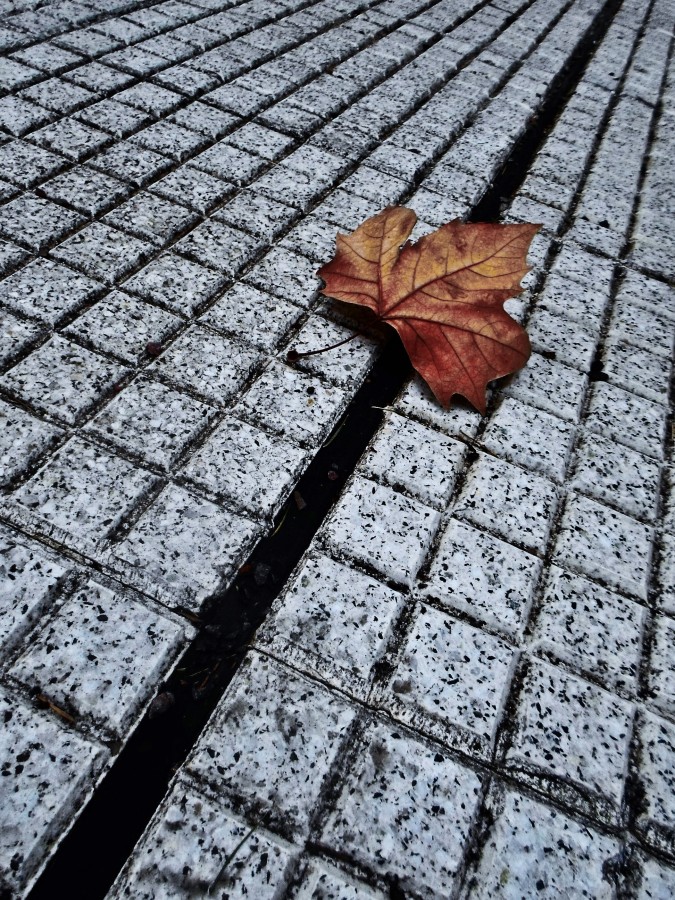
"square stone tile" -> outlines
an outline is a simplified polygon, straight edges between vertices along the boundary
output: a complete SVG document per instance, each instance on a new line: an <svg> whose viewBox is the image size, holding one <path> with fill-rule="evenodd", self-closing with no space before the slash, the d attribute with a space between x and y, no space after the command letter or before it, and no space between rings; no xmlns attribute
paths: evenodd
<svg viewBox="0 0 675 900"><path fill-rule="evenodd" d="M138 716L185 640L184 628L175 621L160 615L123 594L117 594L94 581L90 581L76 592L41 629L35 638L11 667L10 674L20 681L41 691L54 702L80 716L89 717L121 737Z"/></svg>
<svg viewBox="0 0 675 900"><path fill-rule="evenodd" d="M0 299L11 308L25 315L37 318L54 326L65 316L91 301L106 289L103 284L58 263L42 258L39 257L0 283Z"/></svg>
<svg viewBox="0 0 675 900"><path fill-rule="evenodd" d="M139 146L130 141L121 141L109 149L98 154L89 160L88 164L92 167L137 187L142 187L155 178L171 166L170 158Z"/></svg>
<svg viewBox="0 0 675 900"><path fill-rule="evenodd" d="M236 419L226 418L192 457L183 471L186 477L219 498L225 498L255 516L269 518L275 515L287 498L308 462L308 454L296 446L270 436L256 428Z"/></svg>
<svg viewBox="0 0 675 900"><path fill-rule="evenodd" d="M4 275L16 268L21 264L27 262L30 258L28 253L24 250L9 242L0 241L0 275Z"/></svg>
<svg viewBox="0 0 675 900"><path fill-rule="evenodd" d="M658 354L647 351L625 341L612 341L606 343L603 356L603 369L609 377L609 382L654 402L663 404L667 403L671 364L670 360Z"/></svg>
<svg viewBox="0 0 675 900"><path fill-rule="evenodd" d="M235 283L200 319L213 328L267 351L274 350L283 337L302 315L302 311L295 305L274 296L245 283Z"/></svg>
<svg viewBox="0 0 675 900"><path fill-rule="evenodd" d="M52 114L43 108L15 95L7 95L0 100L0 126L11 134L18 137L24 135L32 129L39 127L52 119Z"/></svg>
<svg viewBox="0 0 675 900"><path fill-rule="evenodd" d="M511 398L506 398L491 417L486 430L481 438L481 444L496 455L529 470L539 473L557 482L563 481L575 433L574 426L557 417Z"/></svg>
<svg viewBox="0 0 675 900"><path fill-rule="evenodd" d="M288 350L301 354L309 353L347 341L334 349L311 356L303 357L292 363L298 369L316 374L342 387L358 387L363 381L378 355L379 347L376 342L364 336L356 336L353 329L334 322L321 316L310 315L299 331L288 344ZM285 356L287 349L280 355Z"/></svg>
<svg viewBox="0 0 675 900"><path fill-rule="evenodd" d="M614 272L614 263L601 257L594 255L583 250L569 241L561 250L555 259L551 268L552 273L561 275L602 293L609 291Z"/></svg>
<svg viewBox="0 0 675 900"><path fill-rule="evenodd" d="M651 651L651 661L649 677L649 695L655 705L667 715L673 716L675 709L675 663L672 656L672 647L675 640L675 620L665 616L657 616L655 620Z"/></svg>
<svg viewBox="0 0 675 900"><path fill-rule="evenodd" d="M343 553L375 569L396 582L410 587L427 553L440 520L440 514L433 509L357 475L340 498L324 528L324 539L338 553ZM385 530L381 525L384 521L390 524Z"/></svg>
<svg viewBox="0 0 675 900"><path fill-rule="evenodd" d="M175 248L178 252L194 259L198 262L211 266L231 278L235 278L246 265L250 263L264 246L263 242L220 222L211 219L198 226L178 243Z"/></svg>
<svg viewBox="0 0 675 900"><path fill-rule="evenodd" d="M675 727L672 722L647 712L640 716L638 724L639 757L636 774L641 791L642 801L637 820L638 829L646 835L649 842L657 849L672 855L673 845L673 831L675 827Z"/></svg>
<svg viewBox="0 0 675 900"><path fill-rule="evenodd" d="M184 207L148 193L140 192L133 197L110 212L103 219L104 223L135 235L159 246L164 246L186 230L198 220L198 215Z"/></svg>
<svg viewBox="0 0 675 900"><path fill-rule="evenodd" d="M633 709L631 704L585 681L546 664L533 661L524 682L515 719L515 732L505 754L505 765L514 775L530 781L555 799L562 800L586 811L593 810L600 818L615 821L623 795L632 725Z"/></svg>
<svg viewBox="0 0 675 900"><path fill-rule="evenodd" d="M68 163L63 158L44 149L22 141L16 140L3 144L0 148L0 170L3 174L4 179L23 188L31 188L65 168Z"/></svg>
<svg viewBox="0 0 675 900"><path fill-rule="evenodd" d="M0 526L0 636L4 655L10 652L55 600L61 586L73 567L65 558L58 557L39 544L5 526Z"/></svg>
<svg viewBox="0 0 675 900"><path fill-rule="evenodd" d="M640 886L636 893L637 900L669 900L675 893L675 869L658 860L652 858L645 860L641 868L641 875Z"/></svg>
<svg viewBox="0 0 675 900"><path fill-rule="evenodd" d="M587 414L584 424L587 429L660 461L663 456L666 425L666 407L607 383L597 382L593 386Z"/></svg>
<svg viewBox="0 0 675 900"><path fill-rule="evenodd" d="M401 889L417 896L452 895L463 860L481 791L481 781L473 771L445 757L436 746L430 747L387 726L375 724L369 728L357 746L357 756L323 831L322 842L329 847L339 846L343 852L360 864L383 875L397 875Z"/></svg>
<svg viewBox="0 0 675 900"><path fill-rule="evenodd" d="M670 359L673 351L674 330L672 320L666 316L661 316L653 309L648 310L630 302L627 298L619 296L614 305L607 332L612 339L624 340L649 352L658 354Z"/></svg>
<svg viewBox="0 0 675 900"><path fill-rule="evenodd" d="M152 119L145 113L127 106L113 99L104 99L80 111L76 115L79 119L111 134L120 139L151 123Z"/></svg>
<svg viewBox="0 0 675 900"><path fill-rule="evenodd" d="M396 490L402 489L427 505L441 510L445 508L462 465L466 449L464 444L402 416L392 413L387 415L370 448L359 464L359 470L364 474L382 481Z"/></svg>
<svg viewBox="0 0 675 900"><path fill-rule="evenodd" d="M90 62L64 73L63 78L68 81L73 82L81 86L90 88L100 94L112 94L130 84L134 79L131 75L95 61Z"/></svg>
<svg viewBox="0 0 675 900"><path fill-rule="evenodd" d="M328 435L347 404L347 395L340 388L324 384L316 377L296 371L279 363L273 363L260 375L239 401L233 411L237 415L304 447L317 447Z"/></svg>
<svg viewBox="0 0 675 900"><path fill-rule="evenodd" d="M116 95L116 101L150 114L157 118L162 118L182 104L183 99L181 95L160 86L145 81L137 84L123 91Z"/></svg>
<svg viewBox="0 0 675 900"><path fill-rule="evenodd" d="M72 426L83 418L102 397L111 392L127 372L124 368L55 334L49 341L9 370L0 380L3 387L13 395L37 409L43 411Z"/></svg>
<svg viewBox="0 0 675 900"><path fill-rule="evenodd" d="M316 299L321 283L316 274L317 266L308 259L281 247L274 247L246 274L245 281L280 298L306 308Z"/></svg>
<svg viewBox="0 0 675 900"><path fill-rule="evenodd" d="M454 514L479 527L492 531L500 537L523 547L528 550L543 553L545 549L552 519L557 505L558 495L554 484L540 476L530 473L490 456L481 454L470 470L464 486L453 509Z"/></svg>
<svg viewBox="0 0 675 900"><path fill-rule="evenodd" d="M45 183L40 188L50 199L67 204L88 217L92 217L124 199L132 190L131 186L112 177L84 166L79 166Z"/></svg>
<svg viewBox="0 0 675 900"><path fill-rule="evenodd" d="M17 318L4 309L0 307L0 332L3 336L3 341L0 347L0 367L6 368L13 363L17 356L23 352L42 337L46 336L47 332L44 326L34 322Z"/></svg>
<svg viewBox="0 0 675 900"><path fill-rule="evenodd" d="M319 798L319 793L354 717L354 712L341 695L334 693L263 656L253 653L239 670L187 763L187 771L205 779L220 791L240 796L268 822L280 823L297 834L306 834L310 817Z"/></svg>
<svg viewBox="0 0 675 900"><path fill-rule="evenodd" d="M647 615L645 608L577 575L552 566L549 573L532 637L532 647L535 651L560 661L584 676L597 679L609 690L619 690L633 696L637 692L644 631Z"/></svg>
<svg viewBox="0 0 675 900"><path fill-rule="evenodd" d="M598 335L603 316L609 302L609 290L592 290L586 285L559 274L551 274L546 279L543 289L538 297L537 304L537 309L545 309L554 314L561 315L570 320L578 323L590 333Z"/></svg>
<svg viewBox="0 0 675 900"><path fill-rule="evenodd" d="M414 729L479 758L489 758L508 696L516 654L513 648L500 639L425 605L419 605L416 609L392 675L379 698L380 704L396 718Z"/></svg>
<svg viewBox="0 0 675 900"><path fill-rule="evenodd" d="M660 466L658 462L622 445L595 434L584 434L577 448L570 485L575 490L607 504L637 518L650 522L654 521L658 506L660 481Z"/></svg>
<svg viewBox="0 0 675 900"><path fill-rule="evenodd" d="M261 239L270 242L284 233L287 229L299 216L298 211L289 206L272 200L253 191L241 191L232 200L216 211L215 217L229 224L248 232Z"/></svg>
<svg viewBox="0 0 675 900"><path fill-rule="evenodd" d="M404 388L394 404L395 409L404 415L412 417L437 430L449 435L457 437L467 436L472 437L475 433L481 421L481 416L473 407L456 400L449 409L442 408L428 387L419 376L414 376Z"/></svg>
<svg viewBox="0 0 675 900"><path fill-rule="evenodd" d="M169 252L154 260L124 283L125 290L158 304L182 316L192 316L195 312L212 298L225 282L224 276L191 261Z"/></svg>
<svg viewBox="0 0 675 900"><path fill-rule="evenodd" d="M294 139L275 130L267 128L256 122L248 122L231 133L227 139L227 143L242 150L255 154L270 161L277 159L293 146Z"/></svg>
<svg viewBox="0 0 675 900"><path fill-rule="evenodd" d="M0 400L0 484L5 485L9 484L38 461L63 433L60 429L35 417L23 409Z"/></svg>
<svg viewBox="0 0 675 900"><path fill-rule="evenodd" d="M0 876L9 889L17 893L23 891L28 881L43 863L48 847L63 832L110 753L100 745L85 739L73 730L61 727L54 716L49 716L25 705L18 697L3 689L0 693L0 714L4 723L0 736L0 757L4 776L1 780L0 801L5 825L0 840Z"/></svg>
<svg viewBox="0 0 675 900"><path fill-rule="evenodd" d="M148 149L167 156L176 161L185 160L201 149L209 141L205 136L176 124L175 122L160 121L153 124L131 136L130 141Z"/></svg>
<svg viewBox="0 0 675 900"><path fill-rule="evenodd" d="M617 291L617 300L621 299L645 309L657 311L662 316L666 317L672 321L675 320L675 290L669 285L633 271L627 270Z"/></svg>
<svg viewBox="0 0 675 900"><path fill-rule="evenodd" d="M35 251L40 251L57 242L86 220L83 216L29 193L21 196L0 207L0 232L22 246Z"/></svg>
<svg viewBox="0 0 675 900"><path fill-rule="evenodd" d="M171 314L120 291L113 291L102 300L84 312L66 329L67 333L91 345L96 349L113 355L132 366L146 357L146 348L149 343L161 345L164 340L180 328L182 321Z"/></svg>
<svg viewBox="0 0 675 900"><path fill-rule="evenodd" d="M266 161L221 141L193 158L191 162L192 166L236 185L247 184L267 166Z"/></svg>
<svg viewBox="0 0 675 900"><path fill-rule="evenodd" d="M161 894L167 897L176 890L177 884L186 892L240 894L261 900L275 900L290 881L297 850L293 846L258 828L253 829L248 823L228 810L225 800L215 801L199 792L191 781L183 780L177 782L159 808L132 857L129 868L118 878L109 895L112 900L120 900L132 890L138 900L152 900Z"/></svg>
<svg viewBox="0 0 675 900"><path fill-rule="evenodd" d="M76 437L67 442L14 496L14 500L49 530L56 529L58 535L63 533L88 546L102 542L120 523L122 519L150 488L155 480L151 475L127 462Z"/></svg>
<svg viewBox="0 0 675 900"><path fill-rule="evenodd" d="M54 250L52 255L93 277L98 278L108 284L125 275L153 252L153 245L98 222L92 222Z"/></svg>
<svg viewBox="0 0 675 900"><path fill-rule="evenodd" d="M215 414L214 409L188 396L172 390L161 384L143 379L137 379L125 388L104 407L87 427L89 431L147 462L168 471L203 431Z"/></svg>
<svg viewBox="0 0 675 900"><path fill-rule="evenodd" d="M528 331L533 349L552 360L558 360L585 373L589 372L596 351L597 337L577 323L568 320L564 317L553 313L546 309L535 309L528 325Z"/></svg>
<svg viewBox="0 0 675 900"><path fill-rule="evenodd" d="M179 387L202 396L211 403L223 406L250 376L260 359L260 353L247 346L232 341L201 326L197 325L186 331L151 365L151 373Z"/></svg>
<svg viewBox="0 0 675 900"><path fill-rule="evenodd" d="M105 132L72 118L67 118L42 128L30 135L30 141L55 152L62 154L71 160L77 162L97 151L111 142L111 136Z"/></svg>
<svg viewBox="0 0 675 900"><path fill-rule="evenodd" d="M515 900L526 897L574 897L598 900L613 900L615 892L613 883L605 874L621 851L621 844L613 838L592 830L586 825L570 818L555 808L550 808L515 792L496 789L488 801L491 826L477 867L469 876L466 897L475 900L499 897Z"/></svg>
<svg viewBox="0 0 675 900"><path fill-rule="evenodd" d="M449 608L462 612L517 641L521 639L527 625L532 602L542 565L538 558L492 536L452 519L443 534L430 566L428 575L419 581L417 590L422 598L433 598Z"/></svg>
<svg viewBox="0 0 675 900"><path fill-rule="evenodd" d="M199 613L207 599L228 586L260 533L260 527L242 516L233 514L177 486L169 485L135 524L125 539L110 552L110 564L132 579L148 594L171 606Z"/></svg>
<svg viewBox="0 0 675 900"><path fill-rule="evenodd" d="M385 651L395 622L405 601L402 595L354 569L340 564L323 555L316 555L307 559L266 620L265 625L255 638L257 646L279 657L303 672L364 701L370 690L374 667Z"/></svg>
<svg viewBox="0 0 675 900"><path fill-rule="evenodd" d="M607 507L579 495L569 494L553 554L553 561L570 570L600 581L611 588L617 588L643 601L647 601L652 547L653 532L651 528Z"/></svg>
<svg viewBox="0 0 675 900"><path fill-rule="evenodd" d="M42 81L23 90L20 96L63 116L98 100L97 94L83 87L67 82L55 77Z"/></svg>
<svg viewBox="0 0 675 900"><path fill-rule="evenodd" d="M328 262L335 255L337 228L333 225L311 215L307 215L279 242L281 247L301 253L317 265Z"/></svg>
<svg viewBox="0 0 675 900"><path fill-rule="evenodd" d="M194 168L189 165L183 165L149 186L148 190L158 195L194 210L201 214L205 215L235 192L236 188L229 183Z"/></svg>
<svg viewBox="0 0 675 900"><path fill-rule="evenodd" d="M170 116L170 121L174 121L184 127L202 134L213 140L219 139L238 124L241 120L238 116L207 105L196 100L183 108L178 110Z"/></svg>

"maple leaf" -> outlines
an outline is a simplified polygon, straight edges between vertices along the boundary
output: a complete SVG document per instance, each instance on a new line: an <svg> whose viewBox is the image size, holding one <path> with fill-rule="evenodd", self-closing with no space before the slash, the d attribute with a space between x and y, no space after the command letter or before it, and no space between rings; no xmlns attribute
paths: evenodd
<svg viewBox="0 0 675 900"><path fill-rule="evenodd" d="M448 406L453 395L460 394L484 414L486 407L487 382L519 370L530 356L530 342L525 330L502 309L505 301L523 291L519 282L529 270L525 256L539 225L470 223L454 220L414 243L407 241L417 219L413 210L402 207L390 207L365 221L350 235L337 234L337 254L317 272L324 281L323 295L368 308L397 331L414 366L443 406Z"/></svg>

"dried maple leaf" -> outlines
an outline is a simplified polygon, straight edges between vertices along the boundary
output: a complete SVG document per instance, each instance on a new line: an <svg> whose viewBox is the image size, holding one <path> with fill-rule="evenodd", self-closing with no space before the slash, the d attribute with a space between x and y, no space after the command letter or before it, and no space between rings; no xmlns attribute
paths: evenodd
<svg viewBox="0 0 675 900"><path fill-rule="evenodd" d="M489 381L513 372L525 365L530 353L529 339L524 329L503 310L504 302L522 291L520 281L529 270L525 256L538 225L465 224L456 219L413 244L407 241L417 219L415 212L403 207L390 207L370 218L349 235L337 235L337 255L317 272L325 282L324 295L370 308L382 321L397 329L415 369L422 375L442 405L447 406L454 394L461 394L483 413L486 406L486 388Z"/></svg>

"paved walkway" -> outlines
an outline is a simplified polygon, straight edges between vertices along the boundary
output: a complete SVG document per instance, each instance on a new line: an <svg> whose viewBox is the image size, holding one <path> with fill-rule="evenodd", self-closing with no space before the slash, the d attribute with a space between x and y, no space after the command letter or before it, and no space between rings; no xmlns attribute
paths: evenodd
<svg viewBox="0 0 675 900"><path fill-rule="evenodd" d="M197 633L201 613L231 582L363 385L382 348L366 337L290 367L285 352L332 344L352 331L319 295L315 269L333 253L335 235L391 203L411 205L420 217L416 235L472 211L504 169L523 172L503 204L503 220L545 223L533 245L526 293L507 307L528 329L535 351L525 371L494 390L486 418L460 406L443 412L416 379L404 386L267 620L108 897L397 898L472 897L672 898L675 888L675 520L670 389L675 311L673 0L264 0L143 3L136 0L0 0L0 329L0 706L0 895L24 897Z"/></svg>

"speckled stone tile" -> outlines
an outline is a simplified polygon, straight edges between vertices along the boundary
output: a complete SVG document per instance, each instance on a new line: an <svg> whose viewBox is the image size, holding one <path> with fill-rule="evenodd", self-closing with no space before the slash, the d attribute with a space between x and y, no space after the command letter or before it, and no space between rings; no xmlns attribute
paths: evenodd
<svg viewBox="0 0 675 900"><path fill-rule="evenodd" d="M546 280L543 288L537 300L537 309L545 309L552 313L564 316L568 320L579 323L586 331L598 335L603 315L609 301L609 290L594 290L583 284L558 274L551 274Z"/></svg>
<svg viewBox="0 0 675 900"><path fill-rule="evenodd" d="M229 289L224 294L202 317L202 321L211 327L229 334L264 350L271 351L279 344L282 338L301 316L301 310L293 304L244 283L238 283Z"/></svg>
<svg viewBox="0 0 675 900"><path fill-rule="evenodd" d="M584 329L581 325L567 320L564 316L555 314L546 309L535 309L528 325L528 335L535 350L553 360L557 360L573 367L584 373L588 373L595 354L597 337Z"/></svg>
<svg viewBox="0 0 675 900"><path fill-rule="evenodd" d="M213 220L208 220L197 227L176 245L176 251L225 273L230 278L236 277L243 268L252 261L264 245L262 242L223 223Z"/></svg>
<svg viewBox="0 0 675 900"><path fill-rule="evenodd" d="M62 154L72 161L77 162L99 150L111 142L110 135L85 123L73 118L67 118L42 128L30 134L30 141L49 150Z"/></svg>
<svg viewBox="0 0 675 900"><path fill-rule="evenodd" d="M375 724L369 728L357 746L357 755L323 831L322 840L327 846L339 846L343 853L376 872L397 875L401 889L426 898L452 894L463 859L481 790L481 782L474 772L445 757L436 746L432 748L387 726ZM443 841L439 842L434 831L426 826L432 818L443 832ZM363 809L370 811L364 818Z"/></svg>
<svg viewBox="0 0 675 900"><path fill-rule="evenodd" d="M440 519L439 513L431 508L359 476L355 477L333 510L324 528L324 538L336 553L342 553L373 567L387 577L399 583L410 586L427 553ZM382 527L382 522L390 522L388 529Z"/></svg>
<svg viewBox="0 0 675 900"><path fill-rule="evenodd" d="M652 311L656 310L662 316L666 317L672 321L675 320L675 291L673 287L634 271L627 270L617 292L617 300L625 299L629 303Z"/></svg>
<svg viewBox="0 0 675 900"><path fill-rule="evenodd" d="M69 709L77 716L86 716L121 736L138 715L153 691L156 683L180 649L185 637L184 628L175 621L147 608L128 596L117 594L94 581L90 581L69 599L42 628L36 638L11 666L10 675L33 688L38 688L54 702Z"/></svg>
<svg viewBox="0 0 675 900"><path fill-rule="evenodd" d="M561 275L600 292L609 291L615 264L585 251L570 242L561 249L551 268L552 273Z"/></svg>
<svg viewBox="0 0 675 900"><path fill-rule="evenodd" d="M625 341L607 341L603 354L603 368L609 377L609 382L654 402L666 404L667 402L671 365L670 360L662 356L637 347Z"/></svg>
<svg viewBox="0 0 675 900"><path fill-rule="evenodd" d="M522 686L512 739L505 753L504 762L512 774L531 782L554 798L595 814L604 819L615 821L623 795L632 725L633 709L632 704L585 681L546 664L533 661Z"/></svg>
<svg viewBox="0 0 675 900"><path fill-rule="evenodd" d="M432 608L420 605L416 610L393 673L379 697L380 704L397 719L413 728L475 757L486 758L490 756L509 690L515 655L513 648L501 640Z"/></svg>
<svg viewBox="0 0 675 900"><path fill-rule="evenodd" d="M272 437L252 426L233 418L226 418L191 458L184 471L184 476L217 497L227 499L255 516L271 517L277 512L292 490L308 461L307 452L278 438Z"/></svg>
<svg viewBox="0 0 675 900"><path fill-rule="evenodd" d="M470 470L464 486L453 509L454 514L479 527L492 531L500 537L523 547L528 550L544 552L558 497L554 484L540 476L530 473L490 456L481 454Z"/></svg>
<svg viewBox="0 0 675 900"><path fill-rule="evenodd" d="M384 900L387 895L366 885L354 879L347 874L322 861L311 860L294 897L297 900Z"/></svg>
<svg viewBox="0 0 675 900"><path fill-rule="evenodd" d="M654 460L613 441L595 434L584 434L577 448L570 485L575 490L647 522L652 522L656 515L659 498L660 464Z"/></svg>
<svg viewBox="0 0 675 900"><path fill-rule="evenodd" d="M638 829L646 835L649 843L659 850L673 854L675 827L675 727L672 722L645 711L639 718L637 729L639 748L639 754L636 772L642 796L642 801L637 822Z"/></svg>
<svg viewBox="0 0 675 900"><path fill-rule="evenodd" d="M121 900L132 895L139 900L157 900L171 896L215 893L232 896L238 894L261 900L276 900L290 880L297 849L283 840L249 824L229 810L225 802L208 797L197 789L192 782L182 779L177 782L159 808L129 863L108 895L111 900Z"/></svg>
<svg viewBox="0 0 675 900"><path fill-rule="evenodd" d="M500 897L516 900L527 897L557 898L562 897L586 898L590 900L612 900L616 896L614 886L606 873L622 850L619 841L591 829L584 823L578 822L561 812L512 791L504 791L496 788L487 802L491 824L479 862L467 879L467 887L463 896L467 900Z"/></svg>
<svg viewBox="0 0 675 900"><path fill-rule="evenodd" d="M481 439L482 445L496 455L529 470L540 473L557 482L563 481L575 432L574 427L559 418L513 399L507 397L493 415Z"/></svg>
<svg viewBox="0 0 675 900"><path fill-rule="evenodd" d="M111 283L130 271L153 252L153 245L149 243L98 222L94 222L85 227L52 251L52 255L93 277Z"/></svg>
<svg viewBox="0 0 675 900"><path fill-rule="evenodd" d="M158 121L130 137L130 141L148 149L169 157L178 162L186 159L201 149L209 141L206 137L172 122Z"/></svg>
<svg viewBox="0 0 675 900"><path fill-rule="evenodd" d="M65 339L59 335L54 335L49 341L9 370L0 380L0 384L14 396L68 424L74 424L85 416L89 411L105 394L109 393L126 373L124 368Z"/></svg>
<svg viewBox="0 0 675 900"><path fill-rule="evenodd" d="M651 528L607 507L579 495L571 494L567 501L553 555L553 561L566 568L628 593L643 601L647 599L653 533Z"/></svg>
<svg viewBox="0 0 675 900"><path fill-rule="evenodd" d="M189 329L174 342L151 366L152 374L166 380L180 388L193 392L205 398L211 403L222 406L239 390L249 377L261 358L261 354L247 345L240 344L197 324Z"/></svg>
<svg viewBox="0 0 675 900"><path fill-rule="evenodd" d="M296 220L299 215L298 211L287 205L274 201L251 190L240 192L230 201L216 211L215 217L235 227L248 232L261 239L270 242L285 232L290 224Z"/></svg>
<svg viewBox="0 0 675 900"><path fill-rule="evenodd" d="M29 188L62 170L67 164L66 160L44 149L16 140L0 146L0 170L6 180L23 188Z"/></svg>
<svg viewBox="0 0 675 900"><path fill-rule="evenodd" d="M646 610L635 602L625 599L578 575L567 572L553 565L549 572L532 637L532 649L562 662L584 676L597 679L609 690L621 690L630 695L636 695L642 651L643 634L647 615Z"/></svg>
<svg viewBox="0 0 675 900"><path fill-rule="evenodd" d="M193 158L191 162L192 166L231 183L237 185L247 184L266 167L267 163L259 157L255 156L221 141Z"/></svg>
<svg viewBox="0 0 675 900"><path fill-rule="evenodd" d="M284 824L284 829L300 834L306 832L323 783L329 772L354 716L354 712L340 695L333 693L274 661L254 653L238 671L186 765L187 771L205 779L220 791L240 797L248 808L255 809L265 821Z"/></svg>
<svg viewBox="0 0 675 900"><path fill-rule="evenodd" d="M197 101L173 113L170 119L185 127L205 135L211 139L219 139L241 121L237 116Z"/></svg>
<svg viewBox="0 0 675 900"><path fill-rule="evenodd" d="M386 649L393 625L405 601L401 595L364 574L340 564L323 555L314 555L305 560L295 578L275 605L262 630L255 637L256 645L305 673L365 701L372 682L373 668Z"/></svg>
<svg viewBox="0 0 675 900"><path fill-rule="evenodd" d="M245 281L276 296L303 307L308 307L316 299L321 283L316 274L316 266L312 261L281 247L274 247L246 274Z"/></svg>
<svg viewBox="0 0 675 900"><path fill-rule="evenodd" d="M41 107L17 96L7 95L0 100L0 126L14 136L21 136L34 128L40 127L51 119L53 114Z"/></svg>
<svg viewBox="0 0 675 900"><path fill-rule="evenodd" d="M66 329L66 333L81 340L97 349L115 356L131 365L140 362L146 355L146 347L150 343L159 345L180 328L182 322L174 315L116 289L81 315Z"/></svg>
<svg viewBox="0 0 675 900"><path fill-rule="evenodd" d="M62 831L81 802L93 779L108 757L108 751L101 746L60 725L54 716L38 712L4 689L0 689L0 711L4 724L0 734L0 771L6 776L1 779L0 801L5 825L0 842L0 876L15 892L22 892L43 861L50 843Z"/></svg>
<svg viewBox="0 0 675 900"><path fill-rule="evenodd" d="M644 860L641 867L640 880L635 896L639 900L669 900L675 893L675 869L656 859L651 858Z"/></svg>
<svg viewBox="0 0 675 900"><path fill-rule="evenodd" d="M28 348L47 333L45 327L37 323L20 319L0 307L0 332L3 336L3 340L0 346L0 366L4 368L9 366L17 357L21 353Z"/></svg>
<svg viewBox="0 0 675 900"><path fill-rule="evenodd" d="M327 385L314 376L299 372L279 363L272 363L260 376L243 396L233 410L236 415L305 447L317 446L328 434L346 405L348 397L343 390L335 386Z"/></svg>
<svg viewBox="0 0 675 900"><path fill-rule="evenodd" d="M654 620L649 677L649 696L653 703L667 715L673 716L675 712L675 663L672 657L672 647L675 640L675 621L667 616L659 616Z"/></svg>
<svg viewBox="0 0 675 900"><path fill-rule="evenodd" d="M206 214L236 191L235 187L229 183L200 171L188 165L184 165L148 186L148 190L158 195L194 210L202 215Z"/></svg>
<svg viewBox="0 0 675 900"><path fill-rule="evenodd" d="M112 94L130 84L134 79L131 75L95 61L90 62L64 73L63 78L78 85L89 88L100 94Z"/></svg>
<svg viewBox="0 0 675 900"><path fill-rule="evenodd" d="M386 418L371 446L359 465L359 470L364 474L382 481L396 490L402 489L425 504L442 510L447 503L462 465L466 448L459 441L391 412Z"/></svg>
<svg viewBox="0 0 675 900"><path fill-rule="evenodd" d="M471 437L475 434L481 420L480 414L472 408L459 402L453 402L452 406L448 409L441 407L427 386L419 376L415 376L404 388L394 404L395 409L405 415L418 419L427 425L446 434L457 437L466 436Z"/></svg>
<svg viewBox="0 0 675 900"><path fill-rule="evenodd" d="M123 91L116 95L116 100L121 103L149 113L153 116L159 118L175 110L183 101L182 96L163 87L147 82L141 82Z"/></svg>
<svg viewBox="0 0 675 900"><path fill-rule="evenodd" d="M122 104L112 99L104 99L80 111L76 114L79 119L112 134L117 138L122 138L149 124L153 120L145 113Z"/></svg>
<svg viewBox="0 0 675 900"><path fill-rule="evenodd" d="M12 651L18 642L53 603L60 587L72 569L68 561L55 555L39 544L5 526L0 526L0 640L4 655Z"/></svg>
<svg viewBox="0 0 675 900"><path fill-rule="evenodd" d="M149 193L141 192L110 212L103 218L103 223L135 235L159 246L164 246L185 231L198 220L198 215L184 207Z"/></svg>
<svg viewBox="0 0 675 900"><path fill-rule="evenodd" d="M129 141L121 141L109 149L97 154L88 161L88 165L120 180L127 182L135 187L142 187L172 166L171 158L143 148Z"/></svg>
<svg viewBox="0 0 675 900"><path fill-rule="evenodd" d="M138 378L111 400L87 427L88 431L143 460L164 470L169 470L204 430L216 413L212 407L156 382Z"/></svg>
<svg viewBox="0 0 675 900"><path fill-rule="evenodd" d="M154 480L151 474L76 437L70 440L27 482L13 496L13 501L29 515L31 522L35 521L41 531L64 536L67 542L89 546L102 542L153 484Z"/></svg>
<svg viewBox="0 0 675 900"><path fill-rule="evenodd" d="M0 299L10 307L26 315L40 319L54 325L66 315L89 302L104 290L104 286L99 282L52 261L42 258L38 258L0 283Z"/></svg>
<svg viewBox="0 0 675 900"><path fill-rule="evenodd" d="M260 527L243 517L235 515L179 487L170 485L136 523L124 540L111 551L110 564L132 579L147 593L173 606L188 609L198 613L207 599L228 585L260 532Z"/></svg>
<svg viewBox="0 0 675 900"><path fill-rule="evenodd" d="M72 206L79 212L90 217L104 211L127 196L132 190L131 186L112 177L84 166L78 166L52 179L41 186L41 190L51 199Z"/></svg>
<svg viewBox="0 0 675 900"><path fill-rule="evenodd" d="M349 342L340 347L295 361L293 365L300 370L314 373L339 386L346 388L360 385L373 364L378 352L378 345L372 340L364 336L354 336L354 330L335 323L321 316L311 315L288 344L288 349L300 354L313 352L337 344L350 338Z"/></svg>
<svg viewBox="0 0 675 900"><path fill-rule="evenodd" d="M588 413L584 423L587 429L656 459L663 458L667 411L665 407L610 384L599 382L594 385L589 404Z"/></svg>
<svg viewBox="0 0 675 900"><path fill-rule="evenodd" d="M0 400L0 484L5 485L10 483L36 463L62 434L61 430L35 417L23 409Z"/></svg>
<svg viewBox="0 0 675 900"><path fill-rule="evenodd" d="M432 598L446 606L464 613L515 640L521 638L527 624L534 593L541 570L541 561L536 557L462 522L452 519L442 536L427 575L419 580L417 590L422 598Z"/></svg>
<svg viewBox="0 0 675 900"><path fill-rule="evenodd" d="M0 241L0 276L6 274L29 260L29 255L26 251L11 243L4 241Z"/></svg>
<svg viewBox="0 0 675 900"><path fill-rule="evenodd" d="M675 332L672 321L667 318L661 316L652 309L648 310L634 304L627 299L619 297L615 302L608 328L608 334L611 339L624 340L649 352L658 354L670 359L672 355Z"/></svg>
<svg viewBox="0 0 675 900"><path fill-rule="evenodd" d="M84 217L75 212L68 210L32 194L27 193L0 208L0 232L17 243L32 250L39 251L57 242L85 221Z"/></svg>
<svg viewBox="0 0 675 900"><path fill-rule="evenodd" d="M124 283L125 290L149 300L183 316L191 316L213 296L226 281L222 275L172 253L167 253L154 260Z"/></svg>

